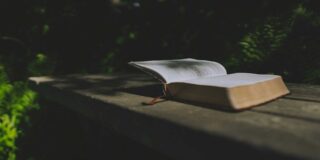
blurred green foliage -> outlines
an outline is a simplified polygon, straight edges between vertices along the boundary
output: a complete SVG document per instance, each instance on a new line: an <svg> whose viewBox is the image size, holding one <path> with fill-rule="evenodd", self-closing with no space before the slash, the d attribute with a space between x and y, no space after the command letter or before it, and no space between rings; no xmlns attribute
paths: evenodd
<svg viewBox="0 0 320 160"><path fill-rule="evenodd" d="M256 27L252 32L248 32L239 42L240 48L239 54L231 55L227 61L227 66L236 70L240 68L245 71L262 72L267 72L279 74L283 76L288 81L298 82L319 84L320 81L319 76L319 53L317 53L320 47L314 45L320 40L316 36L320 30L319 24L315 22L320 18L320 15L308 9L304 5L299 4L290 12L284 16L268 17L262 24L254 26ZM310 29L309 31L303 30L301 29ZM308 26L308 28L303 27Z"/></svg>
<svg viewBox="0 0 320 160"><path fill-rule="evenodd" d="M38 53L34 56L36 57L29 63L28 68L28 73L33 76L37 76L46 75L52 74L52 73L54 69L54 64L50 61L49 60L46 54L42 53Z"/></svg>
<svg viewBox="0 0 320 160"><path fill-rule="evenodd" d="M16 140L21 133L19 126L23 120L25 121L27 117L26 112L33 108L36 108L37 106L35 103L36 94L27 87L26 83L21 82L9 83L9 82L5 73L3 67L0 67L0 159L14 160L16 158L15 153L17 148L16 144Z"/></svg>
<svg viewBox="0 0 320 160"><path fill-rule="evenodd" d="M320 20L319 3L313 0L285 0L281 1L269 0L255 1L251 0L237 1L224 1L220 0L204 1L160 0L156 1L140 0L122 0L92 1L82 0L52 1L22 0L19 4L10 0L3 0L0 6L0 17L4 25L0 25L0 63L4 65L10 80L25 80L27 76L38 75L65 74L74 72L87 73L127 71L129 68L126 62L136 60L167 59L189 57L218 61L226 65L229 72L239 72L273 73L283 75L286 81L300 83L319 83L319 74L320 48L317 44L320 40Z"/></svg>
<svg viewBox="0 0 320 160"><path fill-rule="evenodd" d="M273 58L276 58L275 54L280 54L282 53L277 53L281 48L284 44L290 33L294 22L294 17L288 17L283 18L277 17L269 17L261 24L256 26L256 28L251 32L249 32L243 36L239 43L240 47L239 53L231 55L227 61L227 66L231 68L243 68L246 70L253 67L253 66L257 67L273 65Z"/></svg>

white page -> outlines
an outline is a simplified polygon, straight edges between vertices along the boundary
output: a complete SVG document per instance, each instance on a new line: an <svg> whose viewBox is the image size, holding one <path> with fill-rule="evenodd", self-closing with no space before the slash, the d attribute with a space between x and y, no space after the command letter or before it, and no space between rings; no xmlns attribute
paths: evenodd
<svg viewBox="0 0 320 160"><path fill-rule="evenodd" d="M239 86L253 84L270 80L280 77L277 75L267 75L261 74L243 73L232 73L234 74L230 74L216 77L208 77L190 80L188 80L181 83L186 83L200 85L209 86L213 86L229 88Z"/></svg>
<svg viewBox="0 0 320 160"><path fill-rule="evenodd" d="M184 81L185 80L196 79L202 77L209 77L225 75L227 74L226 69L220 64L216 62L203 60L199 60L188 58L184 59L168 60L141 61L137 62L132 62L128 63L130 64L152 74L156 76L155 73L159 74L160 78L164 80L168 83Z"/></svg>

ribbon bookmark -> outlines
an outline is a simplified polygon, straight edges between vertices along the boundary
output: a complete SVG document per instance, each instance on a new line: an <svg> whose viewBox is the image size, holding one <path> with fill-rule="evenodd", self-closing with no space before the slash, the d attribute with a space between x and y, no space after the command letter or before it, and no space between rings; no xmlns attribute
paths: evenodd
<svg viewBox="0 0 320 160"><path fill-rule="evenodd" d="M157 101L161 98L167 97L167 92L168 92L167 88L167 84L166 83L162 83L163 85L163 90L162 88L163 95L153 98L150 102L145 102L142 104L149 105L153 105L161 101Z"/></svg>

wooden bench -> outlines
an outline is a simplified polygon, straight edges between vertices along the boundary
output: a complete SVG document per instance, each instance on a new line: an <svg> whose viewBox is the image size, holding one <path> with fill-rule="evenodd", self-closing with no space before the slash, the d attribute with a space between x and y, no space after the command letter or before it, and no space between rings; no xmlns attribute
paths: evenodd
<svg viewBox="0 0 320 160"><path fill-rule="evenodd" d="M89 118L97 120L109 128L136 141L154 149L174 159L212 159L217 157L234 158L285 159L320 159L320 86L293 84L288 84L291 94L279 99L242 112L228 112L217 109L168 100L151 106L142 105L142 102L150 101L151 97L159 95L162 87L154 80L148 76L137 74L115 74L113 75L72 75L61 77L30 77L31 86L44 98L69 108Z"/></svg>

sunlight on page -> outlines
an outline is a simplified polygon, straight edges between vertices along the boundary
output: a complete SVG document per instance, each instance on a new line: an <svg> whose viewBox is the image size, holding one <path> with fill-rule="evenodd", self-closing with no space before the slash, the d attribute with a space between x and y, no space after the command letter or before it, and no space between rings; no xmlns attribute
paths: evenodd
<svg viewBox="0 0 320 160"><path fill-rule="evenodd" d="M188 80L181 83L187 83L201 85L210 86L227 87L234 87L243 85L247 85L257 83L262 82L276 78L280 77L276 75L251 74L253 73L232 73L234 74L230 74L221 76L213 77L209 77L198 79Z"/></svg>
<svg viewBox="0 0 320 160"><path fill-rule="evenodd" d="M146 71L150 70L156 73L160 76L168 83L176 82L180 82L184 80L196 79L202 77L209 77L225 75L227 74L226 69L220 64L216 62L209 61L203 60L197 60L189 58L185 58L187 59L171 60L163 60L136 62L130 62L129 64L136 66Z"/></svg>

